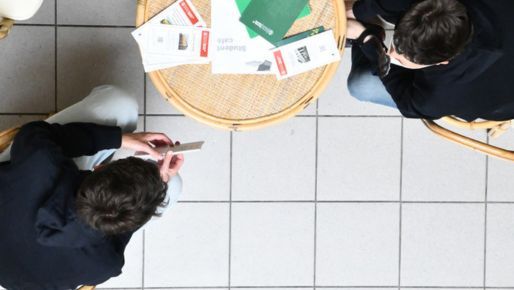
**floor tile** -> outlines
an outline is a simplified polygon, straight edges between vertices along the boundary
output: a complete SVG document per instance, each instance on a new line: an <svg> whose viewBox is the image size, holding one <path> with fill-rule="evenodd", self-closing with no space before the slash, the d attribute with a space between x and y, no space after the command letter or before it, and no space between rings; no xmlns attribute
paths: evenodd
<svg viewBox="0 0 514 290"><path fill-rule="evenodd" d="M232 286L313 286L314 240L314 204L310 203L245 203L245 204L232 204L232 221L231 280Z"/></svg>
<svg viewBox="0 0 514 290"><path fill-rule="evenodd" d="M137 2L132 0L114 0L116 1L94 0L83 1L79 0L66 0L57 2L58 17L57 18L58 24L91 25L106 25L129 26L135 26L136 8Z"/></svg>
<svg viewBox="0 0 514 290"><path fill-rule="evenodd" d="M481 154L455 144L443 139L429 131L420 120L411 120L405 119L404 126L403 187L402 195L403 200L420 201L485 201L485 156ZM469 135L485 141L485 133L476 131Z"/></svg>
<svg viewBox="0 0 514 290"><path fill-rule="evenodd" d="M320 97L318 111L319 115L349 115L353 116L366 115L376 116L377 115L392 115L399 116L400 114L398 110L375 104L359 101L350 95L347 86L347 81L351 66L351 50L346 48L343 57L336 74Z"/></svg>
<svg viewBox="0 0 514 290"><path fill-rule="evenodd" d="M55 38L55 31L53 27L42 27L14 26L8 38L0 42L0 59L2 59L2 64L0 67L0 88L2 88L2 98L0 98L0 113L49 113L55 111L55 46L54 42Z"/></svg>
<svg viewBox="0 0 514 290"><path fill-rule="evenodd" d="M92 28L60 27L58 32L58 107L61 109L75 103L88 95L94 87L104 84L113 84L125 90L138 100L140 113L143 113L144 97L144 75L139 51L136 43L132 38L130 34L131 29L123 28Z"/></svg>
<svg viewBox="0 0 514 290"><path fill-rule="evenodd" d="M457 288L453 287L449 288L440 287L434 288L420 288L416 287L418 288L402 288L402 290L472 290L477 288Z"/></svg>
<svg viewBox="0 0 514 290"><path fill-rule="evenodd" d="M177 109L158 92L154 85L149 77L146 77L146 114L165 114L182 115L184 114Z"/></svg>
<svg viewBox="0 0 514 290"><path fill-rule="evenodd" d="M224 286L228 285L229 231L229 204L198 203L192 204L180 203L169 209L160 220L150 223L145 230L145 277L144 281L145 287L161 287Z"/></svg>
<svg viewBox="0 0 514 290"><path fill-rule="evenodd" d="M429 286L446 287L450 286L463 287L478 287L483 286L484 260L484 204L404 204L402 218L401 286Z"/></svg>
<svg viewBox="0 0 514 290"><path fill-rule="evenodd" d="M233 139L233 200L314 200L315 186L315 167L316 119L309 117L299 117L264 130L235 133Z"/></svg>
<svg viewBox="0 0 514 290"><path fill-rule="evenodd" d="M399 181L400 177L401 119L397 118L321 118L319 122L318 169L318 200L399 200L400 185Z"/></svg>
<svg viewBox="0 0 514 290"><path fill-rule="evenodd" d="M146 128L148 132L163 132L172 138L172 140L178 140L183 143L201 141L205 141L202 151L185 155L185 162L180 173L184 182L184 188L180 200L229 200L230 176L230 133L225 131L210 128L189 118L183 117L147 117L146 124Z"/></svg>
<svg viewBox="0 0 514 290"><path fill-rule="evenodd" d="M143 251L143 231L137 231L132 237L130 241L125 250L125 264L122 270L122 274L116 277L112 278L106 282L98 286L98 288L109 288L132 287L142 287Z"/></svg>
<svg viewBox="0 0 514 290"><path fill-rule="evenodd" d="M318 204L317 217L317 234L316 285L325 286L391 286L398 285L399 223L399 204L363 204L353 203L351 204Z"/></svg>
<svg viewBox="0 0 514 290"><path fill-rule="evenodd" d="M486 267L487 271L486 276L486 285L489 287L514 287L514 249L512 246L514 243L514 205L510 204L488 204L487 229L487 252L486 256L487 262Z"/></svg>
<svg viewBox="0 0 514 290"><path fill-rule="evenodd" d="M16 23L31 24L55 24L55 6L56 0L44 0L41 7L40 8L34 16L27 20L23 21L16 22Z"/></svg>
<svg viewBox="0 0 514 290"><path fill-rule="evenodd" d="M47 117L44 115L0 115L0 132L4 130L6 130L10 129L14 127L19 127L23 125L32 121L36 121L45 119Z"/></svg>
<svg viewBox="0 0 514 290"><path fill-rule="evenodd" d="M489 201L505 201L514 202L514 192L511 190L514 186L514 179L511 177L514 176L514 163L511 161L506 161L491 157L488 162L488 190L487 197ZM514 150L514 130L512 129L497 139L491 139L490 144L511 150Z"/></svg>

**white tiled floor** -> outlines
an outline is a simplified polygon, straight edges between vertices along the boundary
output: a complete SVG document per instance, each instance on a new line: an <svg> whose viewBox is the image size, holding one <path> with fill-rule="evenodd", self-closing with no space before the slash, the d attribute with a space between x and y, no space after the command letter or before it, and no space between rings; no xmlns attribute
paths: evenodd
<svg viewBox="0 0 514 290"><path fill-rule="evenodd" d="M162 218L135 234L127 249L124 273L100 286L104 288L141 289L267 289L271 290L328 289L336 290L413 289L472 289L498 287L514 289L514 164L490 159L437 138L427 131L419 121L402 119L396 110L358 102L349 95L346 84L351 55L347 50L337 75L318 101L299 116L276 126L255 132L233 133L210 128L184 116L161 98L143 72L137 47L129 35L134 21L136 0L45 0L43 7L35 18L17 25L7 39L0 41L0 130L43 117L47 114L82 99L96 84L114 83L131 92L141 105L140 129L162 131L183 142L203 139L207 141L203 152L188 156L182 175L186 184L180 202ZM514 132L494 143L514 144ZM485 134L474 133L485 140Z"/></svg>

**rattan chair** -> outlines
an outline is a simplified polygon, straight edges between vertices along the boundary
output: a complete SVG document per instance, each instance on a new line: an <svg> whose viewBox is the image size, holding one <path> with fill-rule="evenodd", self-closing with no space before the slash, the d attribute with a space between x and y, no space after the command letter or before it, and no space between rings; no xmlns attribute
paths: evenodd
<svg viewBox="0 0 514 290"><path fill-rule="evenodd" d="M4 18L0 20L0 40L6 37L9 33L14 23L14 20L8 18Z"/></svg>
<svg viewBox="0 0 514 290"><path fill-rule="evenodd" d="M485 143L462 135L443 127L434 121L422 119L423 122L427 128L437 135L445 139L463 146L483 153L494 157L510 161L514 161L514 151L512 151ZM487 130L491 138L496 138L500 136L504 133L511 127L512 121L481 121L467 122L452 116L442 118L441 121L453 126L473 130Z"/></svg>

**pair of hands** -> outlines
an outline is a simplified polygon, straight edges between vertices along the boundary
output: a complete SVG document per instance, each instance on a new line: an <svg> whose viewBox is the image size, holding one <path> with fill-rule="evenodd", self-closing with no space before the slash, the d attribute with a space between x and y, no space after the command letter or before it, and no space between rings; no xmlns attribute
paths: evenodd
<svg viewBox="0 0 514 290"><path fill-rule="evenodd" d="M180 144L179 142L174 143L169 137L161 133L143 133L127 133L122 135L122 143L121 147L126 149L145 152L158 160L158 163L161 177L164 182L167 182L178 173L184 162L184 158L183 154L174 155L169 151L164 157L152 147L150 143L156 146L163 145L168 145L172 146Z"/></svg>

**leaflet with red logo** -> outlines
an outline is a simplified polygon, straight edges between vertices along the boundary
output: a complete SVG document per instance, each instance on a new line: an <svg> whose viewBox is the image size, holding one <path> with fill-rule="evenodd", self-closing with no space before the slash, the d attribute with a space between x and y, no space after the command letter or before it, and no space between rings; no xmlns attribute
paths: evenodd
<svg viewBox="0 0 514 290"><path fill-rule="evenodd" d="M206 27L206 23L193 4L191 0L179 0L159 13L144 24L132 32L133 36L139 44L142 56L144 68L146 72L172 67L185 64L198 64L209 63L208 55L210 36L210 31L202 31L200 40L197 39L198 30L190 31L179 30L182 28L197 28ZM201 47L201 56L196 55L194 50ZM176 41L188 42L188 45L176 45ZM173 33L169 30L173 29ZM169 26L176 26L172 28Z"/></svg>
<svg viewBox="0 0 514 290"><path fill-rule="evenodd" d="M276 67L276 74L278 79L284 79L340 60L340 53L337 47L337 44L331 30L326 31L277 48L271 51Z"/></svg>
<svg viewBox="0 0 514 290"><path fill-rule="evenodd" d="M140 47L142 54L145 71L150 71L185 64L209 63L210 35L210 29L201 27L150 24L139 30L133 32L133 35Z"/></svg>
<svg viewBox="0 0 514 290"><path fill-rule="evenodd" d="M158 24L156 23L186 26L206 27L206 23L196 8L190 0L179 0L174 3L149 20L147 23L150 24Z"/></svg>

